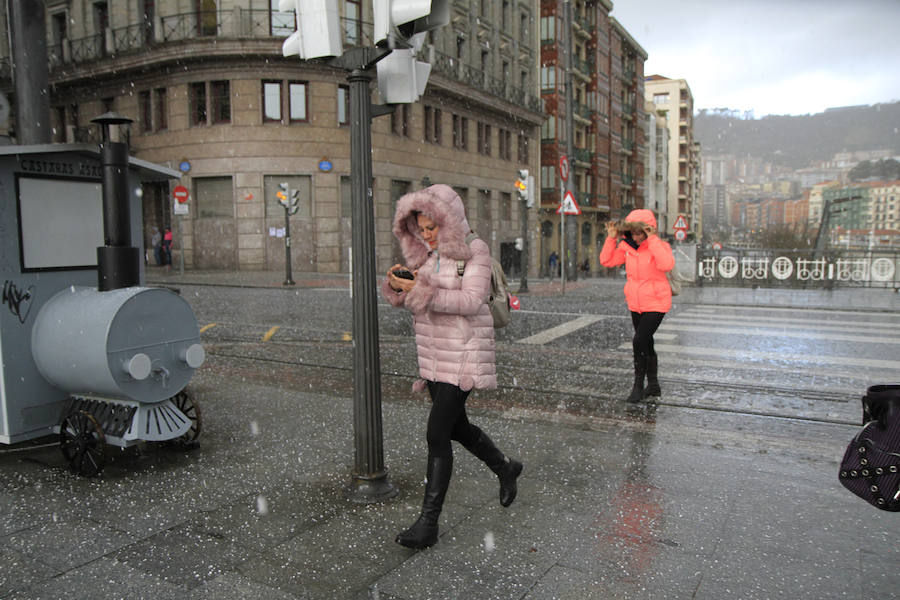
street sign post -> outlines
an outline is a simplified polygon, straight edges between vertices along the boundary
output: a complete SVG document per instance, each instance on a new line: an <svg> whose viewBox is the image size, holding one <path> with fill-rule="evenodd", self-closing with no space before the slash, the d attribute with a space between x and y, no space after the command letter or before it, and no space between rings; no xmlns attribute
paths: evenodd
<svg viewBox="0 0 900 600"><path fill-rule="evenodd" d="M569 176L570 169L568 160L566 155L562 155L559 160L559 172L560 176L563 181L567 181Z"/></svg>
<svg viewBox="0 0 900 600"><path fill-rule="evenodd" d="M177 185L173 190L172 195L175 200L179 203L185 204L184 203L188 202L190 195L188 189L182 185Z"/></svg>
<svg viewBox="0 0 900 600"><path fill-rule="evenodd" d="M570 190L565 192L564 198L560 206L558 207L557 212L559 214L574 215L579 215L583 213L576 202L573 194Z"/></svg>

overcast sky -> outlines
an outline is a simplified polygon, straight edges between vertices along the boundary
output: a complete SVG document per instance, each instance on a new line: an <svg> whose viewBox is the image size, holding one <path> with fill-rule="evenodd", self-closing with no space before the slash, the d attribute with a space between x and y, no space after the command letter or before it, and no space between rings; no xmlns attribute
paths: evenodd
<svg viewBox="0 0 900 600"><path fill-rule="evenodd" d="M900 101L900 0L613 0L613 15L649 55L645 65L645 75L659 74L674 79L685 79L692 91L695 109L708 108L752 109L757 118L770 114L811 114L832 107Z"/></svg>

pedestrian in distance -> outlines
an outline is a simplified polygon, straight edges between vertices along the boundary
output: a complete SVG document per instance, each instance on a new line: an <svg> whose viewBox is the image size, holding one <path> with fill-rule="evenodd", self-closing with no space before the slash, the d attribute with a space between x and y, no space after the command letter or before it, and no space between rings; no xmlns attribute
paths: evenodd
<svg viewBox="0 0 900 600"><path fill-rule="evenodd" d="M162 244L162 257L167 268L170 268L172 264L172 255L173 235L170 228L166 227L164 232Z"/></svg>
<svg viewBox="0 0 900 600"><path fill-rule="evenodd" d="M671 308L672 296L667 274L674 266L674 257L670 245L659 238L656 219L652 211L645 209L637 209L629 213L624 221L606 223L607 235L599 257L601 264L607 267L614 267L624 264L626 272L625 297L631 314L634 331L633 341L634 385L625 402L635 403L652 396L659 397L661 393L658 377L658 358L654 348L653 336L666 314ZM646 389L643 383L646 376Z"/></svg>
<svg viewBox="0 0 900 600"><path fill-rule="evenodd" d="M158 266L162 265L161 246L162 236L157 226L151 226L151 238L150 242L154 260L154 264Z"/></svg>
<svg viewBox="0 0 900 600"><path fill-rule="evenodd" d="M413 525L396 536L396 542L409 548L420 549L434 545L438 537L438 521L452 475L453 455L451 440L455 440L489 467L499 477L499 498L501 506L508 507L517 496L517 480L523 468L522 463L506 457L480 428L469 422L464 404L472 389L491 389L497 387L493 320L487 301L490 292L492 259L487 244L478 238L465 242L470 230L461 199L450 186L439 184L403 196L398 201L392 230L400 245L407 265L393 264L382 285L382 293L393 306L407 308L413 315L420 379L412 386L415 391L429 390L432 403L427 423L427 477L420 516ZM459 261L464 261L464 269L459 269Z"/></svg>
<svg viewBox="0 0 900 600"><path fill-rule="evenodd" d="M548 261L549 271L550 275L549 276L551 280L557 275L558 265L558 254L554 251L549 255Z"/></svg>

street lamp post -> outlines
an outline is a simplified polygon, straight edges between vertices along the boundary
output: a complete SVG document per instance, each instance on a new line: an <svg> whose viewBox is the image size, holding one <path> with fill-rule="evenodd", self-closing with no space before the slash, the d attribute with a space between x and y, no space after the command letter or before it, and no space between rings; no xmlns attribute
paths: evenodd
<svg viewBox="0 0 900 600"><path fill-rule="evenodd" d="M378 334L375 267L375 248L371 153L371 119L373 115L387 114L391 110L380 108L373 112L370 91L374 65L391 51L359 46L338 57L330 64L348 71L350 111L352 227L352 287L354 371L354 436L355 458L349 496L352 501L362 503L378 502L395 496L399 491L390 481L384 461L381 403L379 338Z"/></svg>

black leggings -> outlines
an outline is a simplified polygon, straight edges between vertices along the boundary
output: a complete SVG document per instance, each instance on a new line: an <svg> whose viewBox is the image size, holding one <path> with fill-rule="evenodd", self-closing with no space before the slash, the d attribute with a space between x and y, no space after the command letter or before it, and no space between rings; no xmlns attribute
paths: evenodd
<svg viewBox="0 0 900 600"><path fill-rule="evenodd" d="M451 440L455 440L461 443L466 448L473 446L477 441L481 433L480 429L469 422L465 409L465 403L470 391L463 391L457 386L448 383L427 381L427 385L432 399L432 407L428 418L426 438L430 457L452 458Z"/></svg>
<svg viewBox="0 0 900 600"><path fill-rule="evenodd" d="M653 336L663 320L665 313L657 312L648 312L640 313L631 311L631 315L635 333L633 339L633 350L635 359L641 356L651 356L655 354L654 347Z"/></svg>

